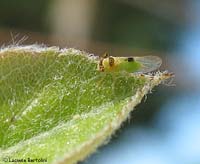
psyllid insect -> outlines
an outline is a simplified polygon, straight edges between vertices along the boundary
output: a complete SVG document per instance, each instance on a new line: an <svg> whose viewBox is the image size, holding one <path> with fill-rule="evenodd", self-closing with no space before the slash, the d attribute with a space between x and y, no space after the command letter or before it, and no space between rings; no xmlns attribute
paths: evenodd
<svg viewBox="0 0 200 164"><path fill-rule="evenodd" d="M146 73L151 72L158 69L161 66L162 62L161 58L160 58L156 56L152 56L134 57L116 57L110 56L106 53L100 57L100 60L98 64L98 70L102 72L118 72L122 71L130 73Z"/></svg>

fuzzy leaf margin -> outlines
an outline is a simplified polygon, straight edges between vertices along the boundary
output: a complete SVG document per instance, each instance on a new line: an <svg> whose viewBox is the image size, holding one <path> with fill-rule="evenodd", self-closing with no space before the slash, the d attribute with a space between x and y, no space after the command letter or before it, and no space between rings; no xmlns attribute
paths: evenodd
<svg viewBox="0 0 200 164"><path fill-rule="evenodd" d="M170 78L171 74L159 72L153 75L136 75L125 73L102 73L97 70L98 57L86 53L75 49L60 49L56 47L44 47L32 45L31 46L9 47L0 50L0 123L1 127L0 132L0 158L3 163L9 160L21 159L28 163L28 160L32 160L37 163L43 160L49 163L75 163L84 159L93 152L101 145L107 142L111 136L127 118L136 105L140 103L143 97L155 86Z"/></svg>

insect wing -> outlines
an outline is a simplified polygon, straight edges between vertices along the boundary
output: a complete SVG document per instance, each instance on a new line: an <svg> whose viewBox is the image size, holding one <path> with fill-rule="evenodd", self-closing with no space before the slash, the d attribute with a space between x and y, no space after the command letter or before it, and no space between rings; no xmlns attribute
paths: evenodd
<svg viewBox="0 0 200 164"><path fill-rule="evenodd" d="M161 65L162 63L162 59L160 57L154 56L145 56L141 57L134 57L134 60L139 63L141 64L141 68L136 72L139 72L146 73L151 72L158 69Z"/></svg>

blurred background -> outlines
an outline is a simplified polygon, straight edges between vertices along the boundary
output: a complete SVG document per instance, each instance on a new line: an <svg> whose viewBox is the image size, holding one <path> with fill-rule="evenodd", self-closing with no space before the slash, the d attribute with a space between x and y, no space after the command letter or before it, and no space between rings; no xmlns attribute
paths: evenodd
<svg viewBox="0 0 200 164"><path fill-rule="evenodd" d="M107 164L111 163L120 164L124 163L129 164L195 164L200 163L200 16L200 1L196 0L167 0L163 1L155 0L44 0L40 1L30 0L0 0L0 43L1 47L11 44L44 44L49 46L72 47L80 49L98 55L106 51L114 56L145 55L159 55L163 60L163 65L160 70L168 69L176 75L174 82L177 86L160 86L154 89L153 94L149 94L147 100L144 100L142 104L138 105L136 110L132 112L130 120L125 122L120 130L114 136L110 143L102 147L94 154L80 164Z"/></svg>

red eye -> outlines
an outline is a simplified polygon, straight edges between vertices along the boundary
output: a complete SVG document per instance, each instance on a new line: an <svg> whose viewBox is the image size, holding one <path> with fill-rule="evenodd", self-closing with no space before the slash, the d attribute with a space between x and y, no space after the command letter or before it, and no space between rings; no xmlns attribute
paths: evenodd
<svg viewBox="0 0 200 164"><path fill-rule="evenodd" d="M109 57L109 64L111 68L114 64L114 58L113 57Z"/></svg>
<svg viewBox="0 0 200 164"><path fill-rule="evenodd" d="M102 58L99 62L99 70L103 72L104 71L103 60Z"/></svg>

